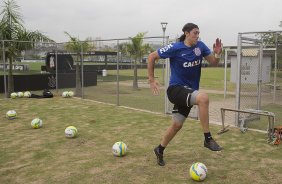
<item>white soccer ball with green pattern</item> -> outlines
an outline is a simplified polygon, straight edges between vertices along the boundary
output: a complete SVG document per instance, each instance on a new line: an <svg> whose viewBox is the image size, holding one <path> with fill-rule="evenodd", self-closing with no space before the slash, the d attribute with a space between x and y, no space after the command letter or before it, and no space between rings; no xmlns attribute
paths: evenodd
<svg viewBox="0 0 282 184"><path fill-rule="evenodd" d="M69 95L68 91L64 91L62 94L62 97L65 98L69 97Z"/></svg>
<svg viewBox="0 0 282 184"><path fill-rule="evenodd" d="M127 146L124 142L120 141L118 142L116 142L112 147L112 152L114 155L115 156L121 157L122 156L126 155L127 150Z"/></svg>
<svg viewBox="0 0 282 184"><path fill-rule="evenodd" d="M20 99L21 98L24 96L24 93L22 92L18 92L17 95Z"/></svg>
<svg viewBox="0 0 282 184"><path fill-rule="evenodd" d="M73 138L77 136L78 131L76 127L72 126L68 126L65 130L65 136L69 138Z"/></svg>
<svg viewBox="0 0 282 184"><path fill-rule="evenodd" d="M37 118L36 118L32 120L31 123L31 127L35 129L41 128L43 124L43 121L41 119Z"/></svg>
<svg viewBox="0 0 282 184"><path fill-rule="evenodd" d="M68 91L68 95L69 97L73 97L74 96L74 92L72 91Z"/></svg>
<svg viewBox="0 0 282 184"><path fill-rule="evenodd" d="M24 97L26 98L30 98L31 97L31 93L29 91L25 91L27 92L24 92Z"/></svg>
<svg viewBox="0 0 282 184"><path fill-rule="evenodd" d="M17 98L18 94L17 96L17 93L14 92L10 94L10 97L13 99Z"/></svg>
<svg viewBox="0 0 282 184"><path fill-rule="evenodd" d="M193 180L198 181L202 181L206 178L207 174L208 171L206 166L203 163L197 162L193 164L192 165L190 168L190 176Z"/></svg>
<svg viewBox="0 0 282 184"><path fill-rule="evenodd" d="M17 116L17 114L15 110L9 110L8 112L7 110L6 116L7 118L11 120L11 119L15 119Z"/></svg>

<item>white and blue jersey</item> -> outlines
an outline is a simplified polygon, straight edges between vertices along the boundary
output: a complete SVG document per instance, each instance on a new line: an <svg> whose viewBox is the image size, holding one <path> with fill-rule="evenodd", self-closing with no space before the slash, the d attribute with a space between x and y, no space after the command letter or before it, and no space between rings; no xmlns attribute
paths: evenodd
<svg viewBox="0 0 282 184"><path fill-rule="evenodd" d="M210 49L202 42L198 40L197 44L191 47L186 46L183 41L182 42L178 42L170 44L164 47L157 50L160 57L164 59L166 58L170 58L170 63L171 73L169 85L175 85L188 86L195 90L199 90L199 85L201 73L201 65L203 57L205 57L211 54Z"/></svg>

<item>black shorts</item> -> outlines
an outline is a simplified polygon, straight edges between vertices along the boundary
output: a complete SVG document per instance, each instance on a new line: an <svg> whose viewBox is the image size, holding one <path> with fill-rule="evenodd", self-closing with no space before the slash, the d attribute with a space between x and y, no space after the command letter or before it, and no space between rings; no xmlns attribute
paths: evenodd
<svg viewBox="0 0 282 184"><path fill-rule="evenodd" d="M169 86L167 90L168 100L169 98L170 102L174 104L174 105L172 113L179 113L186 117L187 118L193 105L190 104L191 95L195 90L185 86L176 85L174 86Z"/></svg>

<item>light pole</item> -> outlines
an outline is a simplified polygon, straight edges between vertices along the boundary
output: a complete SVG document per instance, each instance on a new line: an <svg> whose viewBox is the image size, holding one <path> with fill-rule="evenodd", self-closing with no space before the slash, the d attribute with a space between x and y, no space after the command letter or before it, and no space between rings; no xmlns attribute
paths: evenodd
<svg viewBox="0 0 282 184"><path fill-rule="evenodd" d="M166 28L168 23L166 22L161 22L161 24L163 32L163 48L165 44L165 34ZM164 77L164 72L165 74L164 70L165 66L165 62L163 60L162 74L163 74L162 79L163 77L163 84L165 83L164 80L165 82Z"/></svg>

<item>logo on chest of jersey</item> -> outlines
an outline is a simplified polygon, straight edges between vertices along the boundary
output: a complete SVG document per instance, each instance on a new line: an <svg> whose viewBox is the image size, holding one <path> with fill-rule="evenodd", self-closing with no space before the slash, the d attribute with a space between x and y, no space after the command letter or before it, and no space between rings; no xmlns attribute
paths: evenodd
<svg viewBox="0 0 282 184"><path fill-rule="evenodd" d="M174 45L170 44L164 47L159 50L161 54L165 52L169 49L173 47L173 46Z"/></svg>
<svg viewBox="0 0 282 184"><path fill-rule="evenodd" d="M183 65L184 68L193 67L201 64L201 60L195 60L197 61L188 62L184 62Z"/></svg>
<svg viewBox="0 0 282 184"><path fill-rule="evenodd" d="M200 56L201 54L201 50L197 47L193 50L196 56Z"/></svg>

